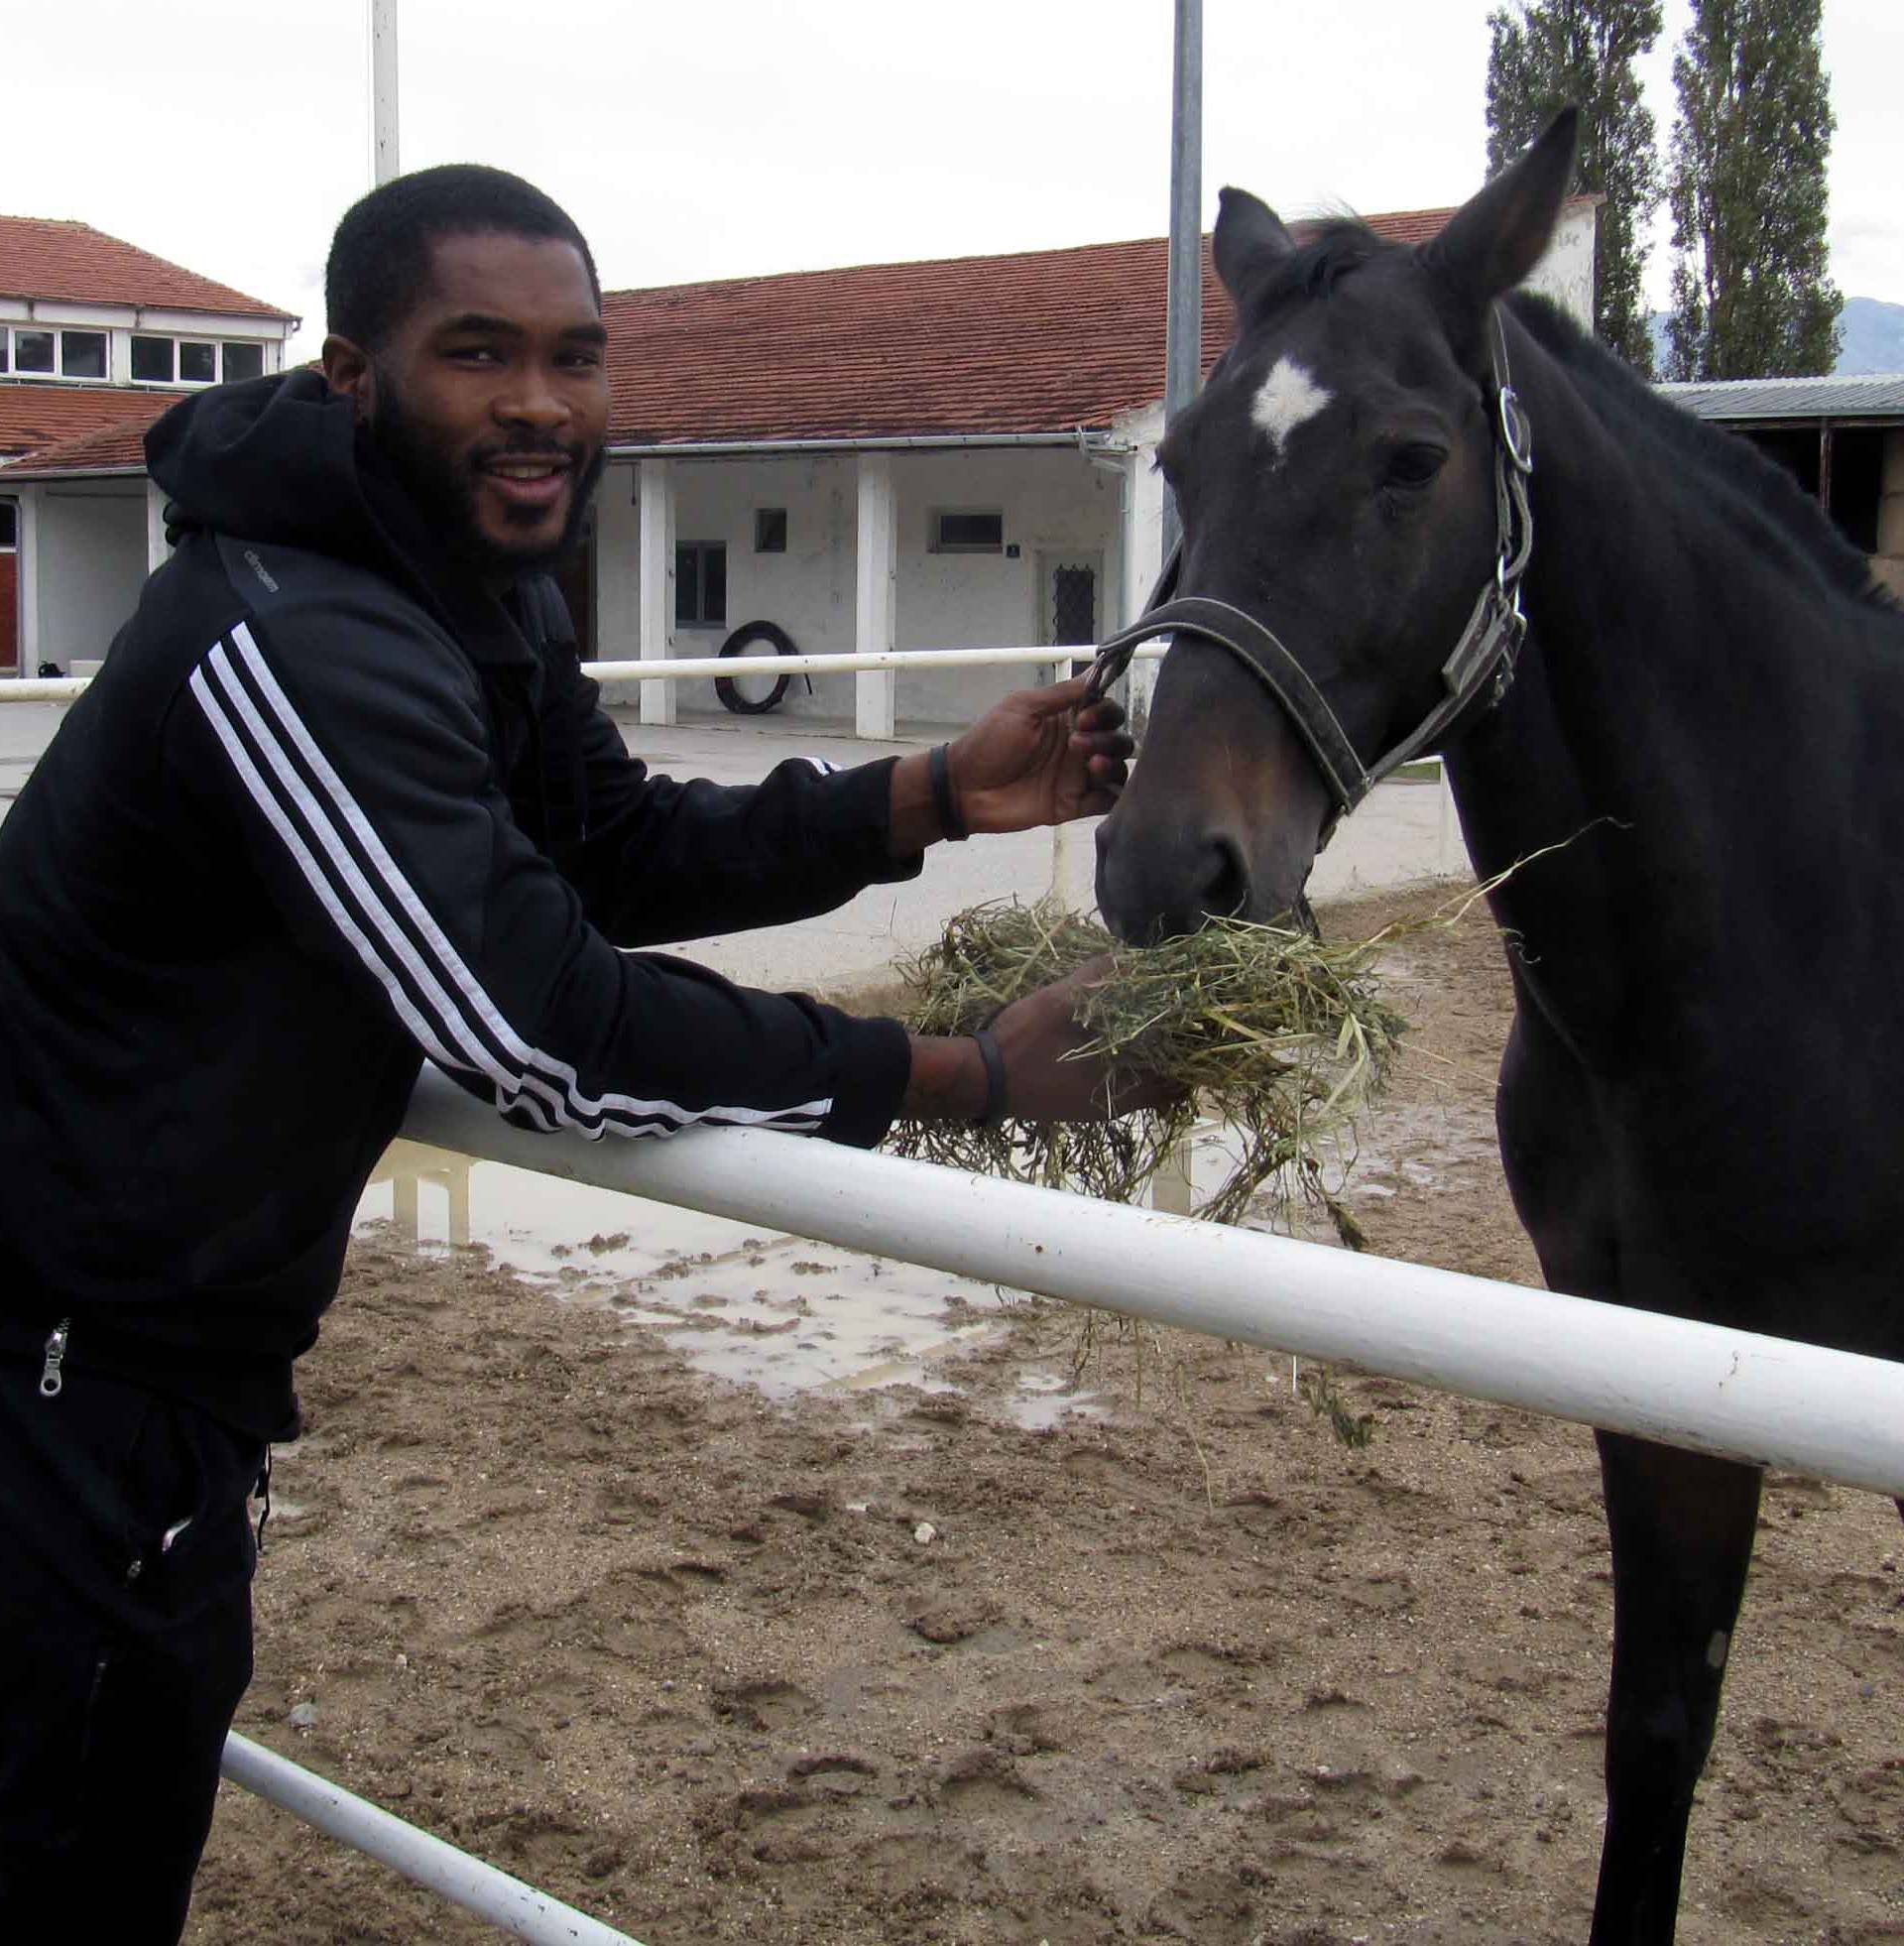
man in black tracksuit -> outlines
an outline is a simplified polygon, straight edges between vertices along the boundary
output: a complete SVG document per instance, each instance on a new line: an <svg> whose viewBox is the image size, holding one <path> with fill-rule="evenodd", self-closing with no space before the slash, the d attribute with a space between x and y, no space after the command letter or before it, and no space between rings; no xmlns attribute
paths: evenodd
<svg viewBox="0 0 1904 1946"><path fill-rule="evenodd" d="M481 169L401 178L348 214L332 249L324 377L306 371L206 393L175 408L147 439L179 541L0 829L0 1939L174 1940L181 1926L228 1722L250 1674L248 1495L270 1441L296 1435L292 1370L336 1288L353 1209L425 1057L518 1123L599 1139L738 1123L872 1145L895 1114L977 1114L1005 1084L1017 1111L1057 1116L1101 1111L1105 1076L1073 1060L1070 995L1051 988L1000 1018L995 1054L787 996L748 992L678 958L618 950L826 912L869 884L910 876L935 837L1019 828L1109 807L1125 772L1120 715L1070 684L1009 700L934 763L919 756L839 773L793 760L750 790L651 778L599 709L545 567L573 543L599 469L609 397L595 270L573 223L525 182Z"/></svg>

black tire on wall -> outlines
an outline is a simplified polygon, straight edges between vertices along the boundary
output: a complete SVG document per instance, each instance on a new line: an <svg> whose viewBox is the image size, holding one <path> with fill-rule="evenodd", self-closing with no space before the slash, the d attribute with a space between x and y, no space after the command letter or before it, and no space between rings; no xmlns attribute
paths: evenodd
<svg viewBox="0 0 1904 1946"><path fill-rule="evenodd" d="M792 638L775 624L762 619L741 625L728 636L718 653L723 658L744 655L757 645L770 646L777 655L790 656L798 653ZM741 714L760 714L772 711L783 700L792 680L791 674L781 674L765 696L751 698L743 693L733 679L716 676L714 686L719 700L728 711Z"/></svg>

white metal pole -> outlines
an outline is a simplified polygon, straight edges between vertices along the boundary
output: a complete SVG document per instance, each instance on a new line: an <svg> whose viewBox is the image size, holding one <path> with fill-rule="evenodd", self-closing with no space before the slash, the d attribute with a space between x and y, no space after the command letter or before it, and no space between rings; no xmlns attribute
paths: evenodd
<svg viewBox="0 0 1904 1946"><path fill-rule="evenodd" d="M234 1732L227 1738L221 1767L226 1779L272 1802L516 1937L542 1946L641 1946L629 1936L477 1860Z"/></svg>
<svg viewBox="0 0 1904 1946"><path fill-rule="evenodd" d="M1904 1494L1904 1365L1129 1207L757 1130L692 1131L667 1142L539 1136L514 1128L442 1075L423 1072L404 1132L420 1142L954 1273L1280 1351L1340 1363L1504 1404L1895 1495Z"/></svg>
<svg viewBox="0 0 1904 1946"><path fill-rule="evenodd" d="M970 669L1050 664L1048 648L1008 647L988 649L893 651L881 655L830 653L784 657L769 655L729 658L708 657L584 663L582 672L602 683L637 681L665 698L670 682L685 679L756 674L850 672L868 669L899 671L933 669ZM63 677L0 684L0 701L71 701L83 692L89 677ZM1166 650L1153 644L1140 647L1133 654L1137 662L1160 660ZM665 588L665 571L659 577Z"/></svg>
<svg viewBox="0 0 1904 1946"><path fill-rule="evenodd" d="M373 173L374 183L380 186L400 174L399 145L399 73L398 23L399 0L370 0L370 54L371 58Z"/></svg>

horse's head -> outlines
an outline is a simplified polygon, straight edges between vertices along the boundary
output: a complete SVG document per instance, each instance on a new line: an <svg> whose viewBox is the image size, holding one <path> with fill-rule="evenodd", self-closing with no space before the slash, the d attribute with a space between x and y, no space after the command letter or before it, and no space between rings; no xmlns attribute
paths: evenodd
<svg viewBox="0 0 1904 1946"><path fill-rule="evenodd" d="M1522 158L1460 210L1433 244L1409 250L1343 223L1300 246L1260 200L1226 189L1214 241L1216 265L1239 318L1236 338L1158 449L1184 534L1177 596L1216 600L1245 615L1229 649L1180 630L1161 668L1138 765L1119 806L1099 831L1098 900L1110 925L1130 940L1194 929L1215 913L1269 920L1297 904L1324 832L1346 803L1278 695L1311 681L1352 748L1340 770L1373 765L1446 701L1444 668L1499 558L1491 351L1493 301L1527 276L1549 241L1571 175L1575 118L1569 110ZM1257 679L1284 652L1298 672Z"/></svg>

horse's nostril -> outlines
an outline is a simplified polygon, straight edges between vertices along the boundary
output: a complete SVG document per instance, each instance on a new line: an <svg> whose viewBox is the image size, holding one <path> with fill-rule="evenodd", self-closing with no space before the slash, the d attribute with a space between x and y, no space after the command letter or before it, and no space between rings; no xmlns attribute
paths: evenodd
<svg viewBox="0 0 1904 1946"><path fill-rule="evenodd" d="M1212 838L1204 879L1198 890L1198 903L1203 914L1226 917L1237 915L1246 910L1250 892L1250 876L1241 845L1227 834Z"/></svg>

